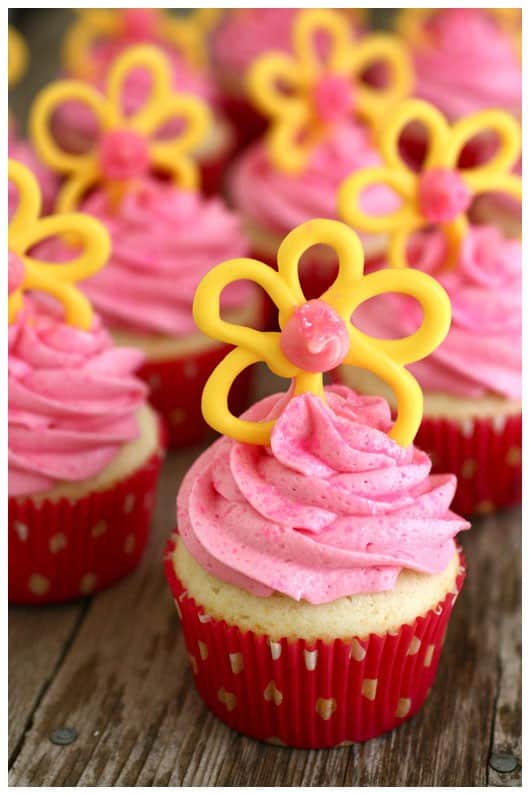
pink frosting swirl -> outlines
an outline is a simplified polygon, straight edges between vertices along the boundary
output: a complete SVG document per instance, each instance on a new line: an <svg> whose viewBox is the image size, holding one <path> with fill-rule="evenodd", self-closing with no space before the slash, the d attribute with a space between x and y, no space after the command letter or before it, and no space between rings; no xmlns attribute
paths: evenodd
<svg viewBox="0 0 530 795"><path fill-rule="evenodd" d="M285 234L296 226L312 218L337 218L337 191L342 181L359 168L380 164L380 158L375 148L371 145L367 130L356 123L348 122L338 126L333 135L316 148L307 167L302 174L294 175L278 171L271 163L264 143L260 141L249 147L239 159L234 167L229 186L231 196L236 206L260 225L279 234ZM369 212L385 214L400 205L393 192L383 186L375 186L364 192L362 206Z"/></svg>
<svg viewBox="0 0 530 795"><path fill-rule="evenodd" d="M36 177L40 187L42 199L42 212L48 215L53 209L59 186L59 179L37 156L29 142L12 137L9 141L8 153L10 157L24 164ZM8 193L8 217L11 218L15 212L18 204L18 196L16 186L9 182Z"/></svg>
<svg viewBox="0 0 530 795"><path fill-rule="evenodd" d="M146 178L137 182L134 190L127 191L117 213L109 209L107 195L103 189L98 189L88 196L82 206L83 211L100 219L109 231L112 242L112 254L107 266L84 283L85 290L99 313L112 326L152 333L161 333L179 336L196 330L192 315L193 297L199 281L208 270L223 260L246 255L247 244L241 230L239 216L227 209L219 198L207 199L197 192L177 190L168 183ZM249 284L240 282L225 290L223 305L226 309L244 307L251 294Z"/></svg>
<svg viewBox="0 0 530 795"><path fill-rule="evenodd" d="M295 17L300 10L295 8L251 8L230 10L212 36L212 57L215 67L227 71L234 76L238 76L242 80L244 74L252 62L263 53L271 51L291 52L292 48L292 25ZM352 15L351 20L353 32L358 33L358 25Z"/></svg>
<svg viewBox="0 0 530 795"><path fill-rule="evenodd" d="M133 374L144 358L138 350L114 347L110 337L96 316L91 332L84 332L66 325L57 311L42 301L26 301L26 306L9 330L8 379L9 455L9 496L17 496L47 490L60 481L78 482L97 475L110 463L122 445L138 436L136 413L146 398L146 386Z"/></svg>
<svg viewBox="0 0 530 795"><path fill-rule="evenodd" d="M486 108L499 107L519 115L521 110L521 68L514 45L499 29L485 9L442 9L437 11L426 31L432 44L413 46L417 81L416 86L417 95L433 103L452 119Z"/></svg>
<svg viewBox="0 0 530 795"><path fill-rule="evenodd" d="M384 399L359 396L344 386L327 387L325 403L310 393L295 397L272 395L254 406L245 416L254 420L278 417L269 447L252 446L222 437L197 460L185 478L177 499L178 528L187 550L210 574L262 597L277 592L315 604L324 603L352 594L390 590L403 568L434 574L445 569L455 552L455 535L470 525L449 510L457 482L453 475L430 475L429 456L413 447L403 448L386 436L391 424L390 410Z"/></svg>
<svg viewBox="0 0 530 795"><path fill-rule="evenodd" d="M492 393L514 399L521 398L521 241L505 239L497 228L484 226L471 228L463 245L458 266L451 270L440 270L445 251L443 239L436 233L431 232L418 235L411 245L409 255L414 266L435 276L448 292L452 306L452 321L450 331L443 343L428 358L408 366L424 390L437 391L464 397L479 397ZM412 332L420 324L421 312L416 302L390 294L364 304L355 313L355 323L367 333L386 338L400 337Z"/></svg>

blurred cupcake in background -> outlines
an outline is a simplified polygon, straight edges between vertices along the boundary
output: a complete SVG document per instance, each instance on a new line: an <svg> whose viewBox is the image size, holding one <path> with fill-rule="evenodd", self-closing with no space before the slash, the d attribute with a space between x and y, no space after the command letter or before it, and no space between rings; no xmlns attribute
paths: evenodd
<svg viewBox="0 0 530 795"><path fill-rule="evenodd" d="M37 98L31 112L32 137L46 163L63 173L64 179L57 205L60 212L78 208L101 220L111 236L112 252L107 269L84 282L83 288L119 343L142 348L147 360L139 373L151 386L153 404L168 420L171 443L180 445L200 440L208 430L200 414L200 395L205 380L215 365L227 352L227 346L214 343L196 329L191 313L195 288L202 275L219 260L246 255L247 243L237 214L226 207L220 198L204 198L199 189L199 172L192 155L208 130L210 118L207 106L197 97L175 93L171 88L169 67L164 55L154 47L138 46L118 57L109 72L107 94L80 82L64 81L46 87ZM82 101L94 111L103 132L88 154L76 155L62 151L53 137L50 123L57 106L66 100ZM224 303L228 318L260 325L263 312L261 298L249 285L239 284L226 295ZM151 74L153 89L144 106L131 115L123 115L118 98L130 72L140 67ZM180 130L172 139L160 141L152 135L161 124L177 118ZM246 406L248 374L233 395L235 409L241 411ZM58 257L65 244L53 240L49 245L50 256Z"/></svg>
<svg viewBox="0 0 530 795"><path fill-rule="evenodd" d="M340 216L356 229L390 234L386 265L392 268L412 267L435 276L450 296L453 310L452 325L446 340L428 360L415 363L410 368L424 391L424 417L415 441L431 454L434 472L451 471L460 478L454 508L463 514L487 513L521 501L521 242L504 236L500 229L490 224L475 226L469 224L468 213L474 197L485 190L501 191L521 201L521 179L510 172L520 155L520 128L516 119L503 111L484 111L465 117L451 127L433 106L420 100L409 100L396 109L382 124L380 137L384 166L358 172L344 182L339 195ZM387 339L413 332L422 316L414 303L395 295L366 304L355 317L361 329L369 333L377 331ZM399 139L404 128L412 122L421 123L429 132L427 159L419 173L410 170L399 154ZM494 129L500 141L499 149L487 164L464 169L459 166L460 154L465 145L485 129ZM385 217L374 217L359 206L363 190L381 183L393 188L401 198L401 208ZM340 367L337 380L366 393L384 395L394 407L396 398L368 373Z"/></svg>
<svg viewBox="0 0 530 795"><path fill-rule="evenodd" d="M206 275L197 290L194 308L197 323L207 333L238 345L214 371L202 397L206 419L224 435L198 458L184 478L177 499L177 530L167 546L165 571L179 616L197 690L210 710L233 729L261 740L295 747L318 748L368 740L398 726L420 710L434 682L449 618L465 576L465 563L455 539L469 524L449 508L456 484L454 475L431 475L429 457L411 443L421 418L421 390L403 365L429 353L444 338L450 323L450 304L442 287L426 274L403 270L363 274L363 248L354 232L336 220L313 219L291 231L278 250L278 272L257 261L223 263ZM425 312L425 320L415 339L399 339L391 349L380 339L360 334L350 319L356 306L389 290L416 296ZM278 308L280 333L264 333L222 323L217 300L224 286L243 275L266 287ZM228 414L225 403L232 379L242 368L258 360L292 383L288 393L267 396L239 419ZM393 424L386 400L359 395L344 386L323 387L323 373L340 362L370 366L397 388L400 396L398 416ZM337 279L319 299L306 301L299 279L299 259L314 244L333 246L340 264Z"/></svg>
<svg viewBox="0 0 530 795"><path fill-rule="evenodd" d="M57 176L41 162L28 141L20 137L16 119L9 112L8 123L8 148L9 156L23 163L33 172L39 183L42 199L42 208L44 213L48 214L52 210L59 184ZM10 91L20 82L27 68L28 56L27 46L22 36L15 28L10 26L8 30L8 86ZM16 210L17 200L17 193L15 188L10 182L8 190L8 216L10 219Z"/></svg>
<svg viewBox="0 0 530 795"><path fill-rule="evenodd" d="M383 34L368 35L356 42L345 17L333 10L310 9L301 11L295 17L292 30L292 54L272 52L263 55L250 66L247 79L248 95L270 122L265 135L246 149L234 164L227 180L230 197L242 214L255 257L273 263L280 240L293 227L313 217L336 218L336 192L344 177L359 168L379 163L381 158L374 144L372 129L380 115L409 94L412 85L411 70L406 50L395 36ZM320 294L337 272L334 253L321 247L309 253L301 278L308 297ZM386 212L395 206L395 196L385 188L372 191L366 198L371 209ZM370 265L384 252L385 237L369 235L362 238L367 259ZM384 85L369 85L362 77L375 67L384 69L387 77Z"/></svg>
<svg viewBox="0 0 530 795"><path fill-rule="evenodd" d="M220 22L214 29L211 36L211 56L213 68L223 97L223 106L232 120L237 131L240 146L245 145L265 131L268 114L263 115L260 109L250 101L246 90L245 77L247 71L256 58L269 51L292 52L292 31L294 20L301 9L287 8L250 8L248 9L225 9ZM353 32L358 34L364 27L364 9L341 9L340 13L347 15Z"/></svg>
<svg viewBox="0 0 530 795"><path fill-rule="evenodd" d="M213 119L206 137L199 144L194 154L201 167L203 192L213 195L218 189L225 164L233 151L235 143L234 133L231 126L219 108L219 94L208 63L207 38L220 13L218 9L198 9L178 15L163 9L77 9L78 18L66 35L63 46L63 60L65 76L84 81L104 91L109 70L116 57L132 46L151 44L163 50L171 65L172 85L175 90L195 95L208 103L213 113ZM53 127L56 138L64 149L77 153L86 151L99 133L96 116L85 105L69 101L60 106L54 115ZM132 114L143 105L150 90L149 74L142 67L131 72L123 89L123 107L126 114ZM162 137L171 137L176 129L170 124L157 132Z"/></svg>
<svg viewBox="0 0 530 795"><path fill-rule="evenodd" d="M497 108L505 110L520 118L522 97L522 76L521 53L522 20L520 8L462 8L428 9L408 8L400 11L397 23L398 30L410 46L414 61L417 96L431 102L452 121L479 110ZM504 195L491 193L482 197L475 207L476 220L484 221L495 218L509 233L520 230L520 206ZM493 132L486 129L482 134L469 141L462 152L460 165L464 167L488 161L499 142ZM406 148L417 160L425 149L425 131L416 125L405 132L404 141ZM516 171L520 173L521 166L520 159L516 165Z"/></svg>
<svg viewBox="0 0 530 795"><path fill-rule="evenodd" d="M9 160L9 178L18 194L17 209L9 224L8 437L8 493L9 601L19 603L48 603L86 596L107 586L134 570L147 543L163 440L157 414L148 406L146 386L134 375L144 356L133 348L116 348L101 322L74 283L104 266L111 247L107 232L98 221L80 214L66 214L39 218L40 200L38 185L30 171L15 161ZM80 249L68 263L56 264L51 260L39 261L35 246L52 235L75 235Z"/></svg>

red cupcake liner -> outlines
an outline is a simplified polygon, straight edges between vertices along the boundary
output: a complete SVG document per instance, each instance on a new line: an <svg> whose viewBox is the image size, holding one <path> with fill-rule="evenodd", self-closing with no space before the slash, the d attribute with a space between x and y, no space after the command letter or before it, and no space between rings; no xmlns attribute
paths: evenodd
<svg viewBox="0 0 530 795"><path fill-rule="evenodd" d="M212 432L202 415L201 408L202 391L209 376L218 363L232 350L232 346L220 344L198 352L185 354L160 361L148 361L138 371L138 375L150 386L150 402L166 421L169 447L176 448L198 443L207 439ZM235 381L229 397L229 408L236 415L240 415L249 405L252 368L247 368Z"/></svg>
<svg viewBox="0 0 530 795"><path fill-rule="evenodd" d="M45 604L65 601L98 592L130 573L139 563L147 544L155 498L156 485L163 455L164 433L161 426L159 449L137 470L111 487L102 491L94 491L81 498L73 500L63 498L56 502L45 500L38 505L32 498L9 498L8 517L9 602L21 604Z"/></svg>
<svg viewBox="0 0 530 795"><path fill-rule="evenodd" d="M522 495L522 473L521 456L522 434L522 418L520 414L487 418L471 418L459 422L451 419L424 417L414 443L430 455L433 463L432 471L436 473L454 472L458 479L457 491L451 508L461 515L486 514L521 503Z"/></svg>
<svg viewBox="0 0 530 795"><path fill-rule="evenodd" d="M236 627L214 619L190 598L174 570L172 558L176 535L168 543L165 556L165 571L182 625L186 645L198 692L209 709L221 720L237 731L260 740L296 747L321 748L368 740L392 729L411 717L423 704L433 684L449 618L465 576L465 560L460 552L460 568L454 589L433 609L410 624L402 625L396 632L331 642L281 639L272 640L266 636L241 631Z"/></svg>

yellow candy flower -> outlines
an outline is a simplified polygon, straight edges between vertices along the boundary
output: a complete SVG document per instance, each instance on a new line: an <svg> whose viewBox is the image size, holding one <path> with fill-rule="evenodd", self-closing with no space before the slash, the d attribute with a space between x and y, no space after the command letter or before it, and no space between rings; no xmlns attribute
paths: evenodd
<svg viewBox="0 0 530 795"><path fill-rule="evenodd" d="M272 51L261 56L251 65L247 77L247 85L250 96L260 111L271 119L267 140L271 161L280 170L293 173L301 172L308 162L312 149L330 133L335 125L349 117L355 117L373 126L384 112L410 93L412 85L412 72L407 52L397 37L386 34L371 34L357 41L353 38L350 25L343 15L329 9L305 9L296 16L292 32L293 55ZM389 73L386 87L377 88L364 81L363 76L369 68L379 64L384 65ZM324 58L318 47L318 36L324 37L330 43Z"/></svg>
<svg viewBox="0 0 530 795"><path fill-rule="evenodd" d="M116 41L123 40L124 44L135 45L148 42L171 47L179 51L187 62L194 67L203 68L208 62L207 38L221 14L222 9L197 9L185 15L174 15L163 9L77 9L78 18L66 35L63 46L63 65L69 74L78 78L87 79L95 78L97 72L97 66L93 56L96 45L102 41Z"/></svg>
<svg viewBox="0 0 530 795"><path fill-rule="evenodd" d="M13 27L9 25L8 32L8 85L10 88L17 84L24 74L26 70L28 61L28 48L21 34Z"/></svg>
<svg viewBox="0 0 530 795"><path fill-rule="evenodd" d="M86 297L75 287L74 283L95 273L105 265L110 253L110 239L104 226L94 218L77 213L40 217L41 197L37 180L25 166L10 158L8 166L8 179L16 186L18 194L17 210L9 223L8 238L9 260L8 297L8 320L10 324L14 322L23 306L23 293L34 290L44 292L53 296L64 305L66 323L84 330L89 330L92 324L92 308ZM81 250L77 256L65 263L42 262L29 253L36 244L52 237L73 234Z"/></svg>
<svg viewBox="0 0 530 795"><path fill-rule="evenodd" d="M57 210L66 211L75 208L88 190L98 183L111 183L118 188L113 197L119 201L128 182L142 176L151 171L161 171L170 175L177 186L186 189L195 189L198 182L198 170L191 154L206 134L210 123L210 116L207 106L197 97L173 92L168 61L161 51L148 45L130 48L115 60L109 72L106 94L102 94L94 87L79 81L65 80L50 84L37 96L30 114L30 129L34 144L41 158L52 168L66 176L57 200ZM79 101L89 107L98 120L101 136L88 153L74 154L62 150L54 137L51 126L53 114L61 104L73 100ZM127 116L121 106L122 91L131 72L139 67L148 71L151 83L149 94L142 107ZM171 138L162 140L155 136L166 123L179 119L183 124L183 129Z"/></svg>
<svg viewBox="0 0 530 795"><path fill-rule="evenodd" d="M385 270L363 275L364 259L361 243L353 230L338 221L318 219L306 222L289 233L278 249L278 271L257 260L241 258L223 262L204 276L196 291L193 308L195 322L204 333L217 340L236 346L213 371L203 391L202 408L205 419L214 429L236 439L254 444L268 444L274 422L252 422L240 419L230 413L227 402L232 383L243 370L259 361L265 362L273 373L294 381L294 394L309 392L324 397L322 373L344 363L370 370L390 385L396 394L398 407L397 418L390 435L404 447L411 443L421 422L422 410L422 392L417 382L404 366L425 357L442 342L449 328L451 312L449 300L443 288L427 274L410 270ZM354 326L351 319L356 308L366 300L387 292L399 292L416 298L423 310L422 326L410 336L394 340L378 339L363 333ZM266 291L278 308L280 332L265 332L234 324L220 318L220 295L227 285L241 279L254 281ZM298 268L300 259L310 247L317 244L330 245L338 255L338 274L332 285L316 300L307 301L300 285Z"/></svg>
<svg viewBox="0 0 530 795"><path fill-rule="evenodd" d="M452 267L457 263L462 242L468 231L467 212L474 196L490 191L503 192L521 200L521 179L511 172L520 155L521 141L520 127L514 116L499 110L487 110L470 115L451 125L435 107L424 101L415 99L405 101L382 122L377 141L385 165L361 169L344 180L339 192L339 216L356 229L371 233L389 233L388 264L394 267L407 267L406 251L410 236L421 229L436 226L444 233L447 243L446 267ZM401 157L398 144L404 129L412 122L419 122L426 128L428 136L426 157L419 173L411 170ZM470 168L458 168L459 157L466 143L478 135L488 131L496 132L499 140L498 149L486 164ZM372 215L361 209L361 197L366 189L376 185L386 185L402 199L402 205L390 214Z"/></svg>

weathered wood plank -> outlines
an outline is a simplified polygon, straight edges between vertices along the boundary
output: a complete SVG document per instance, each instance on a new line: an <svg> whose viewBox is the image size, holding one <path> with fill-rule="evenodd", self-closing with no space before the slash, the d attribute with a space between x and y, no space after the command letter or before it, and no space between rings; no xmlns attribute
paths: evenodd
<svg viewBox="0 0 530 795"><path fill-rule="evenodd" d="M86 608L85 604L79 602L73 605L53 606L41 608L21 607L10 607L9 614L8 643L9 647L8 671L9 685L8 710L9 714L8 746L10 760L17 751L35 708L53 677L67 648L81 621Z"/></svg>

